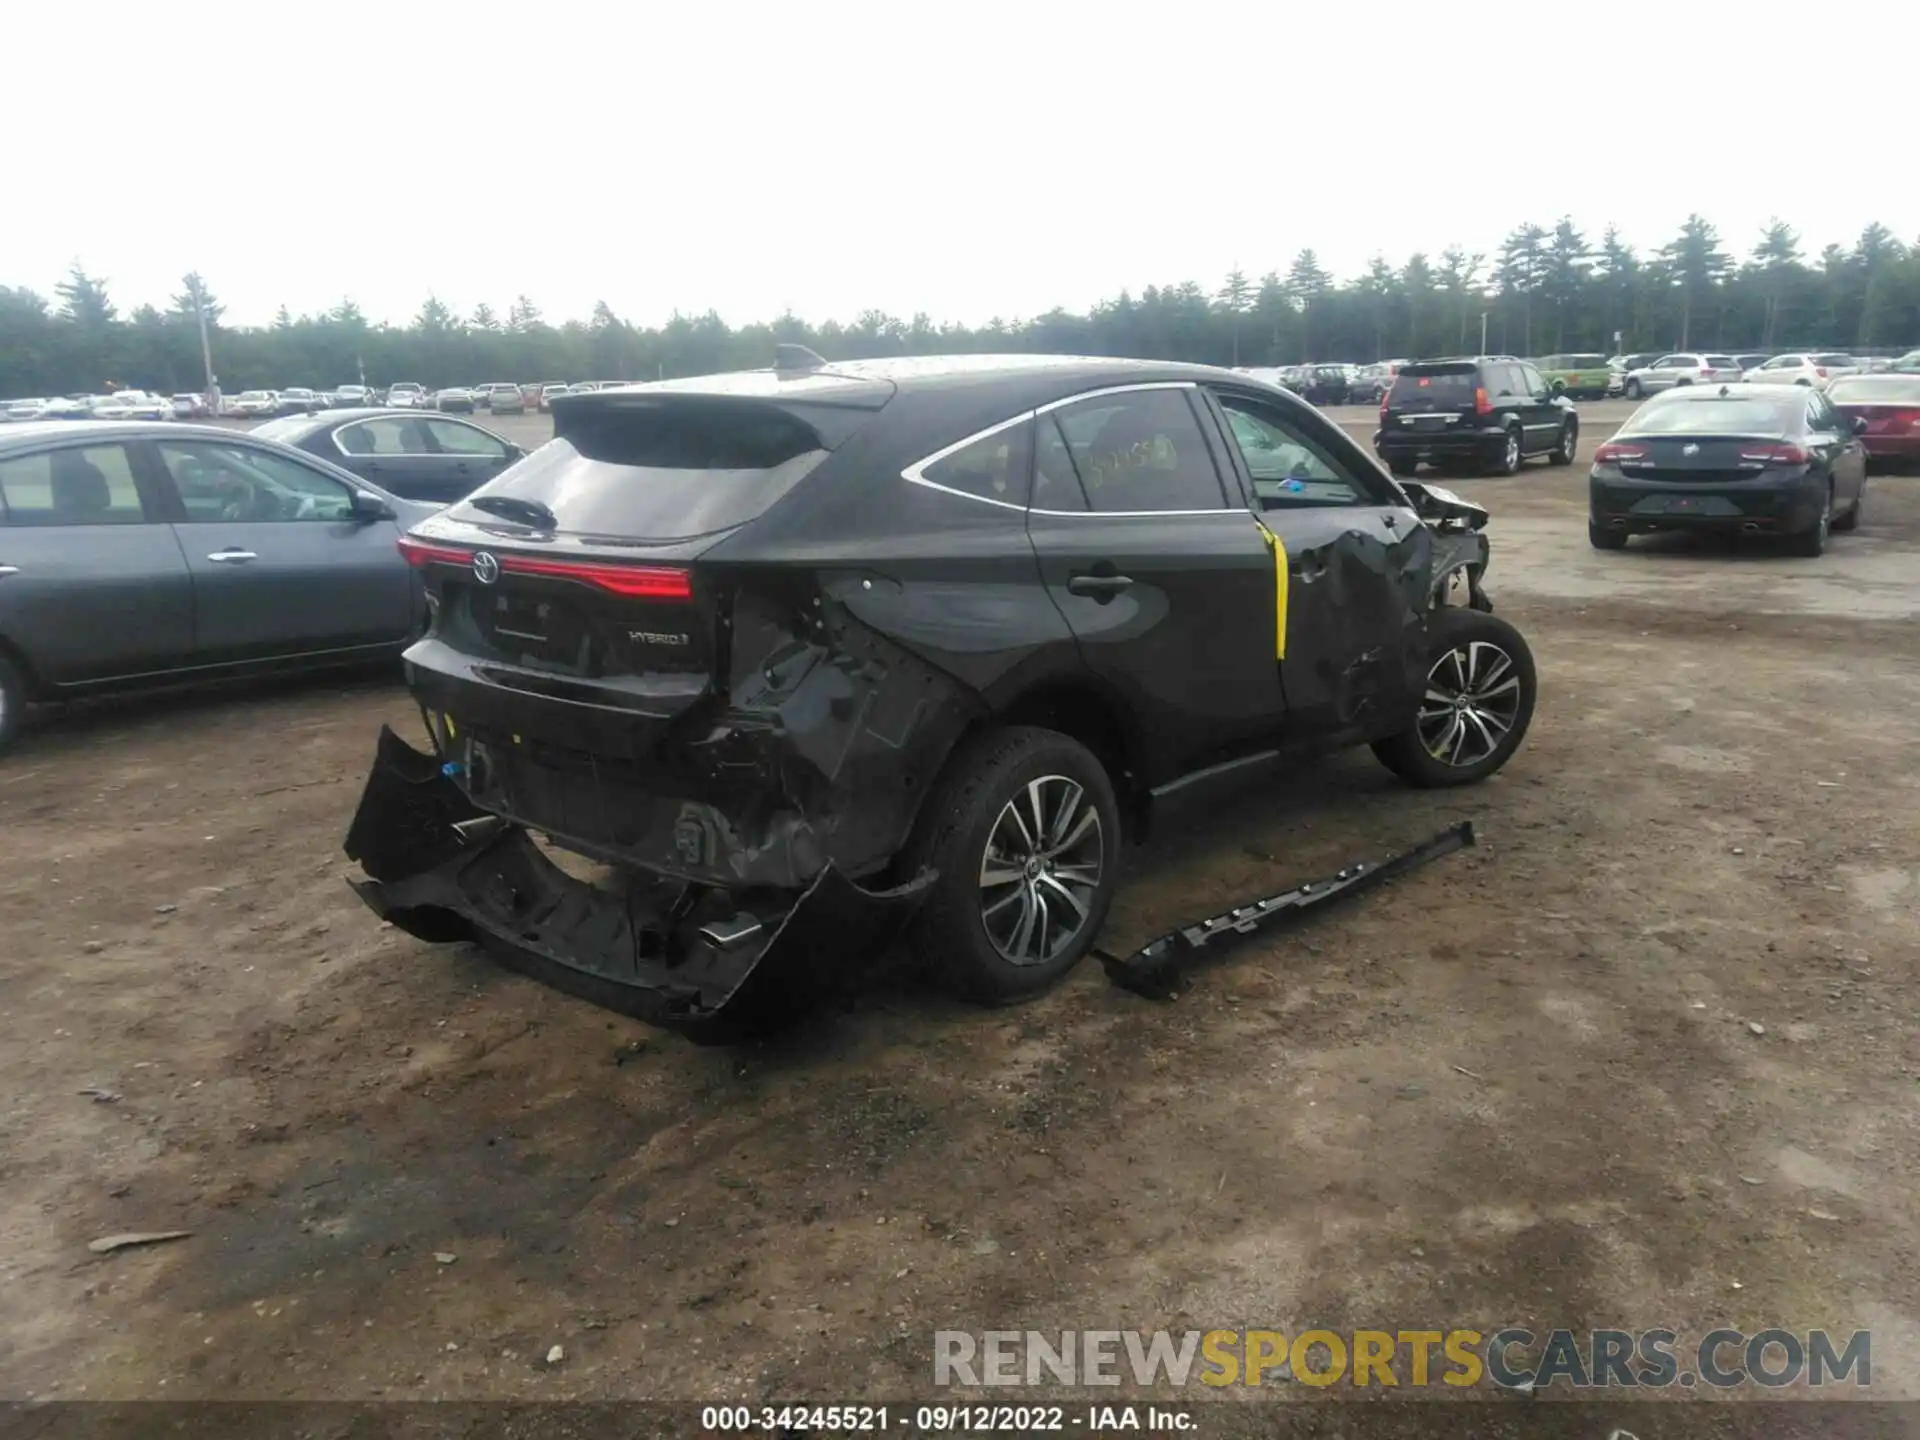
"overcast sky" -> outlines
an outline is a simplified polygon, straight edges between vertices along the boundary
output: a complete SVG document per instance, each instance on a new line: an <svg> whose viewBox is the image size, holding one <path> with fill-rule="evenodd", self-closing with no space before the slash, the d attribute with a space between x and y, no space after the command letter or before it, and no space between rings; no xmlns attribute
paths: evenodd
<svg viewBox="0 0 1920 1440"><path fill-rule="evenodd" d="M0 282L51 293L73 260L105 278L123 315L144 301L164 307L185 270L200 269L236 324L325 309L351 295L372 318L405 321L431 292L463 314L527 293L552 320L586 316L597 299L641 323L712 308L736 324L781 313L849 319L866 307L973 323L1086 305L1123 288L1282 269L1308 245L1337 276L1453 243L1490 253L1513 224L1572 215L1594 240L1610 219L1643 251L1665 242L1690 210L1707 215L1738 258L1773 213L1799 228L1810 256L1878 218L1908 243L1920 235L1920 176L1911 82L1920 33L1920 0L1850 0L1846 6L1367 0L1366 4L896 3L438 3L69 7L16 0L0 29L10 61L0 100L13 197L0 228Z"/></svg>

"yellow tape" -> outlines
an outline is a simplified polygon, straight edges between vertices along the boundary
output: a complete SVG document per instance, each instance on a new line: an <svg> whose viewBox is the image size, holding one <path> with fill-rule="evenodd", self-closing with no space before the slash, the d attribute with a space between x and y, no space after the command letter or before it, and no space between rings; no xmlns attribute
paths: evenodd
<svg viewBox="0 0 1920 1440"><path fill-rule="evenodd" d="M1276 617L1276 659L1284 659L1286 643L1288 615L1289 577L1288 563L1283 541L1276 533L1261 523L1260 528L1265 542L1273 558L1275 573Z"/></svg>

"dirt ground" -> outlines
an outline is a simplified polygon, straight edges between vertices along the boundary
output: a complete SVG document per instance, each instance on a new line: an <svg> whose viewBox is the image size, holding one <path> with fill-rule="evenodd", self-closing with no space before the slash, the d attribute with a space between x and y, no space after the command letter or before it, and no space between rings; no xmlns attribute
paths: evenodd
<svg viewBox="0 0 1920 1440"><path fill-rule="evenodd" d="M926 1399L936 1328L1533 1326L1872 1328L1877 1393L1919 1396L1920 928L1920 479L1875 479L1864 526L1816 561L1674 543L1599 555L1581 533L1584 466L1454 485L1493 508L1491 593L1537 650L1543 693L1530 741L1502 776L1467 792L1413 793L1358 753L1162 834L1136 855L1105 940L1117 949L1233 900L1320 875L1471 817L1484 843L1289 935L1254 941L1171 1004L1118 992L1093 965L1037 1004L986 1013L928 995L908 967L775 1044L705 1051L541 988L462 948L430 948L378 924L348 892L339 844L381 721L418 730L403 691L384 674L98 706L44 724L0 769L0 1397ZM87 1242L113 1232L183 1229L188 1240L100 1257ZM1589 452L1615 407L1590 407Z"/></svg>

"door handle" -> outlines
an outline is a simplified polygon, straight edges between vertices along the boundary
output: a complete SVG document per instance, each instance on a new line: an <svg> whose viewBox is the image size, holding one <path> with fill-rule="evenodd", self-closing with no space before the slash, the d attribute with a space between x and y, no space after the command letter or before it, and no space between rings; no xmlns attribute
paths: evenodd
<svg viewBox="0 0 1920 1440"><path fill-rule="evenodd" d="M1067 587L1070 593L1079 596L1090 597L1102 602L1108 601L1115 595L1129 588L1134 582L1128 575L1079 573L1070 576Z"/></svg>
<svg viewBox="0 0 1920 1440"><path fill-rule="evenodd" d="M258 559L256 552L234 549L211 552L207 557L210 562L226 564L244 564Z"/></svg>

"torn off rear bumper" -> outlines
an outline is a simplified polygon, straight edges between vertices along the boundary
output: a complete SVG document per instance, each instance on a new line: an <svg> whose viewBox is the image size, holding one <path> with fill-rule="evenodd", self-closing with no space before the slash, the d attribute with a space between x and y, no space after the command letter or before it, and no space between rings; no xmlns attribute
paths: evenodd
<svg viewBox="0 0 1920 1440"><path fill-rule="evenodd" d="M886 945L934 882L931 871L898 888L875 891L853 883L829 863L802 891L748 912L736 909L725 895L664 883L638 882L623 889L588 883L562 869L521 829L474 807L433 756L417 751L383 728L375 763L344 845L369 878L350 882L363 901L385 920L430 943L473 939L512 967L597 1004L714 1042L768 1029L810 1005Z"/></svg>

